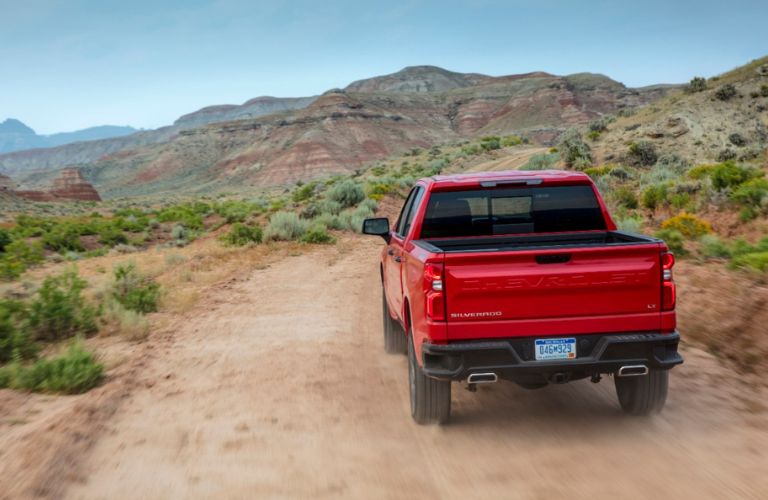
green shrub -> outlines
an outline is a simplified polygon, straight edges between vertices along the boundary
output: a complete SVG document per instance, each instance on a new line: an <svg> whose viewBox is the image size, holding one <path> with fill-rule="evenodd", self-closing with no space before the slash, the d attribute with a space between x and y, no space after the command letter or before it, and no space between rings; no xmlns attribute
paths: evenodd
<svg viewBox="0 0 768 500"><path fill-rule="evenodd" d="M96 313L95 309L87 304L81 292L86 288L86 282L80 278L74 270L69 270L59 275L46 278L38 291L35 299L30 303L29 310L28 323L32 337L36 340L55 341L71 337L80 334L89 334L96 331L95 317Z"/></svg>
<svg viewBox="0 0 768 500"><path fill-rule="evenodd" d="M664 221L661 225L662 229L668 229L675 230L682 234L685 237L690 239L697 238L712 232L712 228L708 221L700 219L693 215L686 213L682 213Z"/></svg>
<svg viewBox="0 0 768 500"><path fill-rule="evenodd" d="M481 138L480 145L482 149L487 151L501 149L501 139L497 136L488 136Z"/></svg>
<svg viewBox="0 0 768 500"><path fill-rule="evenodd" d="M111 297L118 302L125 308L129 310L144 314L157 311L161 292L160 285L154 281L151 277L140 274L137 270L134 262L127 262L129 263L117 265L114 269L113 276L113 281L111 289Z"/></svg>
<svg viewBox="0 0 768 500"><path fill-rule="evenodd" d="M49 232L44 233L42 240L45 247L55 252L78 251L83 251L84 248L80 240L80 232L76 226L66 223L54 226Z"/></svg>
<svg viewBox="0 0 768 500"><path fill-rule="evenodd" d="M674 254L679 257L682 257L688 254L688 252L685 247L685 240L682 234L678 231L674 229L661 229L654 234L655 237L663 240Z"/></svg>
<svg viewBox="0 0 768 500"><path fill-rule="evenodd" d="M719 237L713 234L704 234L699 241L700 245L699 250L701 255L705 258L731 258L731 251L726 244L721 241Z"/></svg>
<svg viewBox="0 0 768 500"><path fill-rule="evenodd" d="M691 207L692 204L691 195L685 192L677 192L670 195L669 200L671 207L678 210L686 210Z"/></svg>
<svg viewBox="0 0 768 500"><path fill-rule="evenodd" d="M768 200L768 180L761 178L755 178L740 185L732 192L731 197L734 201L744 204L750 207L761 207L765 200Z"/></svg>
<svg viewBox="0 0 768 500"><path fill-rule="evenodd" d="M304 201L308 200L313 197L316 185L316 183L307 183L309 184L301 185L297 186L292 195L292 198L295 203L300 203Z"/></svg>
<svg viewBox="0 0 768 500"><path fill-rule="evenodd" d="M320 224L315 224L309 228L309 229L300 239L301 243L320 244L329 244L335 242L335 238L327 232L326 227Z"/></svg>
<svg viewBox="0 0 768 500"><path fill-rule="evenodd" d="M252 243L261 243L263 235L261 227L257 226L250 226L240 223L235 223L231 228L229 232L221 236L221 241L225 244L231 246L243 246Z"/></svg>
<svg viewBox="0 0 768 500"><path fill-rule="evenodd" d="M556 152L554 153L544 153L531 156L526 164L519 168L521 170L544 170L553 168L559 159L560 154Z"/></svg>
<svg viewBox="0 0 768 500"><path fill-rule="evenodd" d="M760 176L762 172L752 168L739 165L732 161L725 161L712 167L709 174L714 188L719 190L740 185L753 178Z"/></svg>
<svg viewBox="0 0 768 500"><path fill-rule="evenodd" d="M95 360L94 356L83 348L79 342L74 342L64 354L48 360L42 359L27 367L19 364L14 364L0 369L0 387L7 387L37 392L75 394L85 392L98 385L104 377L104 367Z"/></svg>
<svg viewBox="0 0 768 500"><path fill-rule="evenodd" d="M613 196L617 204L628 209L634 209L638 208L639 203L637 198L634 192L630 189L626 187L619 187L614 191Z"/></svg>
<svg viewBox="0 0 768 500"><path fill-rule="evenodd" d="M703 165L698 165L688 170L687 175L690 178L694 180L699 180L710 177L714 168L718 165L710 164L701 164Z"/></svg>
<svg viewBox="0 0 768 500"><path fill-rule="evenodd" d="M587 168L583 172L589 176L593 179L596 179L603 176L607 175L615 168L611 165L603 165L605 166Z"/></svg>
<svg viewBox="0 0 768 500"><path fill-rule="evenodd" d="M194 204L177 205L164 208L157 213L157 220L161 222L176 222L194 230L202 230L204 227L202 216L210 212L211 207L203 203L198 203Z"/></svg>
<svg viewBox="0 0 768 500"><path fill-rule="evenodd" d="M338 215L343 208L341 204L335 201L331 200L323 200L320 204L321 213L326 213L334 215Z"/></svg>
<svg viewBox="0 0 768 500"><path fill-rule="evenodd" d="M272 215L263 236L265 241L273 241L280 240L287 241L298 240L306 233L308 226L308 221L301 219L293 212L287 212L281 211ZM362 193L362 189L359 191Z"/></svg>
<svg viewBox="0 0 768 500"><path fill-rule="evenodd" d="M701 92L707 89L706 79L702 77L693 77L690 81L685 90L689 93L694 93Z"/></svg>
<svg viewBox="0 0 768 500"><path fill-rule="evenodd" d="M637 165L648 166L655 164L658 160L658 156L654 145L647 141L632 142L629 147L629 156Z"/></svg>
<svg viewBox="0 0 768 500"><path fill-rule="evenodd" d="M760 95L763 97L768 97L768 85L764 84L760 86Z"/></svg>
<svg viewBox="0 0 768 500"><path fill-rule="evenodd" d="M353 181L349 180L346 180L336 184L328 191L327 195L329 199L338 203L343 207L349 207L359 204L365 197L365 193L362 187Z"/></svg>
<svg viewBox="0 0 768 500"><path fill-rule="evenodd" d="M638 217L625 217L627 218L616 219L617 228L621 231L632 233L642 233L643 220Z"/></svg>
<svg viewBox="0 0 768 500"><path fill-rule="evenodd" d="M759 216L759 212L752 206L747 205L741 208L739 212L739 220L745 223L751 221L755 219Z"/></svg>
<svg viewBox="0 0 768 500"><path fill-rule="evenodd" d="M110 222L106 222L100 226L98 230L99 238L99 242L104 245L111 247L121 244L125 244L129 241L121 228Z"/></svg>
<svg viewBox="0 0 768 500"><path fill-rule="evenodd" d="M736 96L737 94L736 88L731 84L725 84L718 88L715 92L715 97L719 100L723 101L727 101Z"/></svg>
<svg viewBox="0 0 768 500"><path fill-rule="evenodd" d="M642 193L642 202L643 206L651 210L661 207L667 203L667 186L664 184L655 184L646 187Z"/></svg>
<svg viewBox="0 0 768 500"><path fill-rule="evenodd" d="M11 243L12 239L9 231L3 228L0 228L0 253L4 253L6 246Z"/></svg>
<svg viewBox="0 0 768 500"><path fill-rule="evenodd" d="M758 252L748 253L736 256L732 260L730 264L731 268L744 269L751 269L763 272L768 271L768 251Z"/></svg>
<svg viewBox="0 0 768 500"><path fill-rule="evenodd" d="M479 154L481 150L480 146L476 144L469 144L471 145L462 146L461 151L464 155L471 156Z"/></svg>
<svg viewBox="0 0 768 500"><path fill-rule="evenodd" d="M301 218L306 219L312 219L316 217L322 213L322 206L318 203L313 202L307 204L302 210L300 214Z"/></svg>
<svg viewBox="0 0 768 500"><path fill-rule="evenodd" d="M33 265L43 262L44 256L42 245L40 242L28 243L23 240L15 240L6 246L4 253L0 255L0 280L10 281L15 279L22 275L27 268Z"/></svg>
<svg viewBox="0 0 768 500"><path fill-rule="evenodd" d="M228 200L214 206L213 209L216 214L224 218L227 223L243 222L253 214L261 212L261 206L256 203L237 200Z"/></svg>
<svg viewBox="0 0 768 500"><path fill-rule="evenodd" d="M52 220L25 214L22 214L16 217L16 225L14 229L19 236L24 238L41 236L55 225Z"/></svg>
<svg viewBox="0 0 768 500"><path fill-rule="evenodd" d="M6 363L12 360L33 359L37 352L37 348L31 339L25 326L27 313L26 308L22 302L14 300L4 300L0 299L0 364Z"/></svg>
<svg viewBox="0 0 768 500"><path fill-rule="evenodd" d="M362 225L364 220L373 216L374 214L373 210L368 206L364 205L361 205L354 209L345 210L338 216L340 223L342 229L353 231L358 233L362 232Z"/></svg>
<svg viewBox="0 0 768 500"><path fill-rule="evenodd" d="M321 225L329 229L341 230L345 228L344 224L340 217L336 215L328 213L323 213L313 220L314 223Z"/></svg>
<svg viewBox="0 0 768 500"><path fill-rule="evenodd" d="M582 140L581 135L577 129L568 129L561 137L558 145L558 149L563 160L568 167L587 167L593 161L590 147Z"/></svg>
<svg viewBox="0 0 768 500"><path fill-rule="evenodd" d="M514 135L510 135L502 138L501 141L501 147L510 147L519 145L524 141L521 137Z"/></svg>
<svg viewBox="0 0 768 500"><path fill-rule="evenodd" d="M598 140L601 134L601 132L599 131L591 130L587 132L587 136L590 140L594 141Z"/></svg>

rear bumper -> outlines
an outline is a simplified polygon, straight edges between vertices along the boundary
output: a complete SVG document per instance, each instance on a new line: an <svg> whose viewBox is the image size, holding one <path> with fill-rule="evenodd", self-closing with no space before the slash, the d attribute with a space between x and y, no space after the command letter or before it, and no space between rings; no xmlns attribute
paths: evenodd
<svg viewBox="0 0 768 500"><path fill-rule="evenodd" d="M650 369L669 369L684 362L678 351L679 332L665 334L648 332L588 335L575 335L577 357L571 360L535 361L534 342L537 337L527 337L488 341L469 341L444 344L432 344L427 342L422 345L422 365L426 375L437 379L465 380L470 373L493 372L500 378L527 383L540 383L548 381L557 375L560 381L582 378L601 373L614 373L623 365L645 365Z"/></svg>

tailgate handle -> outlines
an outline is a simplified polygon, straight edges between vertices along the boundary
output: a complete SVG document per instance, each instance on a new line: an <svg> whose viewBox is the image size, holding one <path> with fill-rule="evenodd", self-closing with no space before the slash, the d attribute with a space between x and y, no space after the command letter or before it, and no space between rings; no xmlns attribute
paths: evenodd
<svg viewBox="0 0 768 500"><path fill-rule="evenodd" d="M571 254L546 254L542 255L536 255L535 258L536 262L540 264L549 264L564 263L569 262L571 258Z"/></svg>

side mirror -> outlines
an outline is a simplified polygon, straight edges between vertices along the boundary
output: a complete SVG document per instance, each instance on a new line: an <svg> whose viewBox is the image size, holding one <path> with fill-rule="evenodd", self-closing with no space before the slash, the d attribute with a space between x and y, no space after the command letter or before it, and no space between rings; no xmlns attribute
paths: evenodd
<svg viewBox="0 0 768 500"><path fill-rule="evenodd" d="M363 234L381 236L388 243L390 240L390 224L388 218L369 218L364 220L362 230Z"/></svg>

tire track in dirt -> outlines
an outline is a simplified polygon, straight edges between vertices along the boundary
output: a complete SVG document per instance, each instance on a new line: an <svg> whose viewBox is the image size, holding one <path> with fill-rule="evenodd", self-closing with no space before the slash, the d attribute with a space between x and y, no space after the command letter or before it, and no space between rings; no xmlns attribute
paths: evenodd
<svg viewBox="0 0 768 500"><path fill-rule="evenodd" d="M586 381L529 392L506 382L470 393L454 383L452 423L443 427L418 427L408 414L406 358L383 354L377 260L380 244L373 239L350 238L335 246L313 248L301 255L284 258L261 270L245 271L240 280L215 287L194 314L178 325L170 342L160 343L135 378L136 389L121 406L80 468L84 475L66 491L70 498L168 498L347 497L449 498L502 496L506 498L723 498L764 498L768 490L768 427L766 414L751 403L760 399L711 357L695 349L685 349L686 364L672 372L669 404L662 414L648 419L628 418L619 411L610 378L595 386Z"/></svg>

